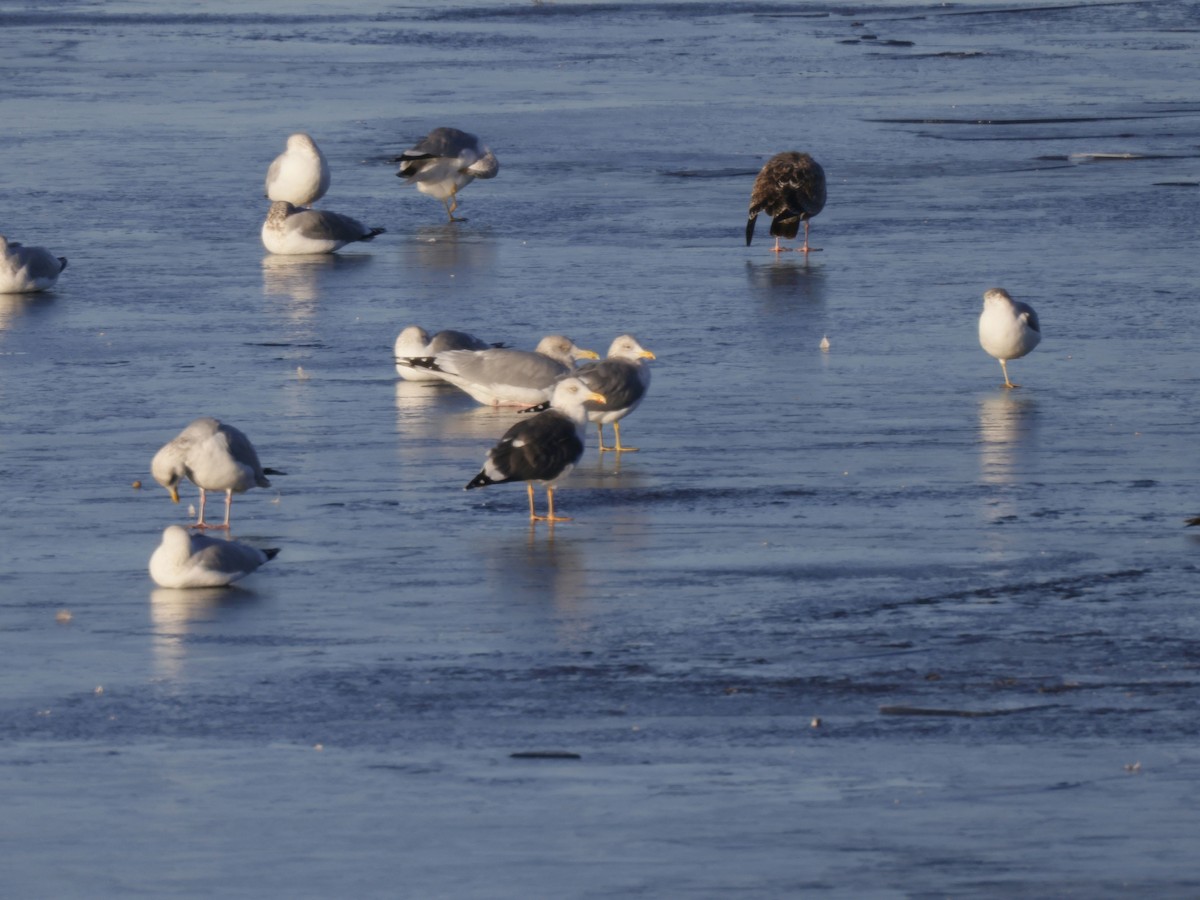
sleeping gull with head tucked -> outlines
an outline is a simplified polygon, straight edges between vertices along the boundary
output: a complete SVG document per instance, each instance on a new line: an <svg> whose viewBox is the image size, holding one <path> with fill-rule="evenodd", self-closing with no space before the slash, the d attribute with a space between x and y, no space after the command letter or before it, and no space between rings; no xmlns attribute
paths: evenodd
<svg viewBox="0 0 1200 900"><path fill-rule="evenodd" d="M9 241L0 234L0 293L26 293L42 291L52 287L67 264L66 257L57 257L43 247L29 247L15 241Z"/></svg>
<svg viewBox="0 0 1200 900"><path fill-rule="evenodd" d="M304 133L294 133L288 137L285 151L275 158L269 168L265 182L265 196L272 201L286 201L298 207L309 207L327 192L330 182L330 171L325 157L310 136Z"/></svg>
<svg viewBox="0 0 1200 900"><path fill-rule="evenodd" d="M587 420L585 402L604 403L605 396L592 392L580 378L568 377L556 383L551 401L551 408L512 426L488 453L482 470L465 486L465 490L513 481L526 481L531 521L569 521L554 514L554 492L560 479L566 476L582 456L584 449L583 431ZM533 482L544 484L547 494L548 512L546 516L536 515Z"/></svg>
<svg viewBox="0 0 1200 900"><path fill-rule="evenodd" d="M275 201L271 206L261 232L262 242L268 251L275 254L290 255L331 253L352 242L369 241L387 230L383 228L368 228L353 218L325 210L301 209L286 201Z"/></svg>
<svg viewBox="0 0 1200 900"><path fill-rule="evenodd" d="M394 355L397 373L407 381L443 381L436 371L411 365L406 360L421 357L433 357L442 352L452 350L481 350L502 347L503 344L489 343L465 332L453 330L441 330L431 337L427 331L419 326L411 325L402 330L394 343Z"/></svg>
<svg viewBox="0 0 1200 900"><path fill-rule="evenodd" d="M495 156L489 148L481 144L477 136L454 128L442 127L433 130L394 160L400 164L397 176L405 178L407 184L416 184L419 191L441 200L444 204L450 221L464 221L452 215L457 208L457 192L477 178L490 179L497 174L499 166Z"/></svg>
<svg viewBox="0 0 1200 900"><path fill-rule="evenodd" d="M283 475L280 471L262 467L255 449L246 435L236 428L211 417L203 417L193 421L158 451L151 463L151 473L155 480L169 491L172 501L179 503L178 485L185 476L198 486L200 494L199 517L194 527L229 529L232 495L257 487L265 488L272 486L266 474ZM225 516L223 525L209 525L204 522L206 494L208 490L226 492Z"/></svg>
<svg viewBox="0 0 1200 900"><path fill-rule="evenodd" d="M432 357L407 357L398 359L398 363L435 372L444 380L457 386L482 404L496 406L533 406L551 399L556 380L572 371L576 360L599 358L595 351L580 349L569 338L559 335L550 335L541 340L533 352L504 348L493 348L481 350L452 350L439 353Z"/></svg>
<svg viewBox="0 0 1200 900"><path fill-rule="evenodd" d="M279 553L277 548L261 550L241 542L217 539L200 534L191 534L181 526L171 525L164 530L161 543L150 558L149 571L152 578L160 587L182 589L226 586L250 574Z"/></svg>
<svg viewBox="0 0 1200 900"><path fill-rule="evenodd" d="M826 202L826 181L823 169L810 155L793 151L777 154L763 166L753 185L745 234L747 247L751 244L758 214L762 211L773 217L769 233L777 238L772 252L784 252L789 248L780 248L779 238L793 239L797 236L800 223L804 223L804 243L795 251L806 253L818 248L810 248L808 244L809 220L821 212Z"/></svg>
<svg viewBox="0 0 1200 900"><path fill-rule="evenodd" d="M984 307L979 320L979 338L982 348L1000 362L1005 381L1004 388L1020 387L1010 381L1005 362L1028 355L1041 341L1040 326L1036 312L1029 304L1014 300L1004 289L994 288L984 292Z"/></svg>

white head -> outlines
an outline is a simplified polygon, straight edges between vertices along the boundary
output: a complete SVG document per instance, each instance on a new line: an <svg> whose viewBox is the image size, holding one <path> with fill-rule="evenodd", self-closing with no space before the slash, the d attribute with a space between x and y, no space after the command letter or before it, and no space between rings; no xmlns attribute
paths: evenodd
<svg viewBox="0 0 1200 900"><path fill-rule="evenodd" d="M287 150L305 152L316 155L319 151L315 143L307 133L294 133L287 138Z"/></svg>
<svg viewBox="0 0 1200 900"><path fill-rule="evenodd" d="M394 344L394 355L398 357L418 355L423 352L430 342L430 336L421 326L411 325L401 331Z"/></svg>
<svg viewBox="0 0 1200 900"><path fill-rule="evenodd" d="M571 339L561 335L551 335L543 338L535 348L537 352L556 360L570 367L578 359L598 359L598 354L590 350L585 350L577 347Z"/></svg>
<svg viewBox="0 0 1200 900"><path fill-rule="evenodd" d="M178 504L179 500L178 486L182 479L187 473L184 459L185 451L179 444L173 441L163 446L155 455L151 464L151 473L154 480L169 491L172 501Z"/></svg>
<svg viewBox="0 0 1200 900"><path fill-rule="evenodd" d="M164 529L160 549L165 553L181 561L190 557L192 553L191 536L185 528L177 525L170 525Z"/></svg>
<svg viewBox="0 0 1200 900"><path fill-rule="evenodd" d="M584 404L590 401L605 403L606 399L603 395L593 391L578 377L566 377L557 382L550 403L552 408L561 412L580 424L586 422L587 414Z"/></svg>
<svg viewBox="0 0 1200 900"><path fill-rule="evenodd" d="M993 288L986 291L983 296L985 309L989 306L1012 307L1014 302L1010 295L1005 290L998 288Z"/></svg>
<svg viewBox="0 0 1200 900"><path fill-rule="evenodd" d="M616 338L609 347L607 357L612 358L619 358L634 361L645 359L653 360L657 358L651 351L644 349L632 335L626 334Z"/></svg>

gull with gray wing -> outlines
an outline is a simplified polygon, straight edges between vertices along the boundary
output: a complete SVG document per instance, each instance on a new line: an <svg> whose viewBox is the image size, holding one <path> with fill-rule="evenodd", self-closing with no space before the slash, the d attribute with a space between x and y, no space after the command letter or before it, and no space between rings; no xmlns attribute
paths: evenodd
<svg viewBox="0 0 1200 900"><path fill-rule="evenodd" d="M398 363L437 372L443 380L455 385L484 405L529 407L547 401L553 395L555 382L572 371L576 360L599 358L595 351L580 349L566 336L550 335L541 340L533 352L504 348L494 348L475 351L467 350L448 350L431 357L406 357L398 359Z"/></svg>
<svg viewBox="0 0 1200 900"><path fill-rule="evenodd" d="M490 343L465 332L454 330L441 330L431 337L426 330L416 325L411 325L401 331L394 344L394 355L397 373L407 381L442 381L440 374L428 368L417 367L406 362L410 358L433 357L442 352L452 350L482 350L503 347L501 343Z"/></svg>
<svg viewBox="0 0 1200 900"><path fill-rule="evenodd" d="M179 503L178 485L184 477L196 484L200 493L199 515L194 527L229 529L232 494L244 492L254 487L271 487L267 474L282 475L286 473L261 466L255 447L243 432L214 418L202 417L193 421L158 451L151 463L151 473L155 480L169 491L172 501ZM206 490L226 492L225 516L223 525L208 525L205 521Z"/></svg>
<svg viewBox="0 0 1200 900"><path fill-rule="evenodd" d="M67 267L67 258L57 257L43 247L29 247L0 235L0 293L28 293L42 291L54 286L60 274Z"/></svg>
<svg viewBox="0 0 1200 900"><path fill-rule="evenodd" d="M325 210L301 209L286 201L275 201L271 206L261 232L262 242L269 252L282 255L294 255L331 253L350 243L371 240L387 229L366 227L351 217Z"/></svg>
<svg viewBox="0 0 1200 900"><path fill-rule="evenodd" d="M199 534L191 534L181 526L171 525L164 530L161 543L149 560L149 573L159 587L181 589L227 586L253 572L278 554L278 548L259 549L242 542L218 539Z"/></svg>
<svg viewBox="0 0 1200 900"><path fill-rule="evenodd" d="M419 191L443 201L450 221L464 221L453 216L457 206L457 193L476 178L489 179L497 174L499 167L497 159L491 150L480 142L477 136L454 128L442 127L433 130L394 160L400 164L397 176L406 179L406 184L415 184Z"/></svg>

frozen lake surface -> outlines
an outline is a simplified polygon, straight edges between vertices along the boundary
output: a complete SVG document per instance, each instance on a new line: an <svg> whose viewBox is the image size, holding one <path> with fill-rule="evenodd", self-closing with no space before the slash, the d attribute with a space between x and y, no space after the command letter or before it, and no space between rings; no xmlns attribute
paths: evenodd
<svg viewBox="0 0 1200 900"><path fill-rule="evenodd" d="M375 897L1194 896L1200 892L1200 619L1196 604L1200 545L1182 523L1200 510L1195 471L1200 197L1200 4L1193 2L662 4L327 4L207 3L181 14L170 3L0 2L0 233L70 259L54 292L0 299L0 794L3 897ZM461 491L515 414L482 408L451 388L398 382L390 355L396 333L414 322L525 347L556 331L600 352L627 330L658 355L651 394L622 430L640 454L587 453L557 498L570 523L529 527L521 485ZM165 526L189 518L148 476L153 452L198 415L214 415L247 431L267 465L289 473L233 501L234 535L281 555L233 590L158 591L145 568ZM331 163L332 187L319 205L388 231L325 259L268 257L260 243L265 168L297 129L311 133ZM829 175L829 205L811 224L815 254L774 256L763 220L751 248L742 239L751 183L763 161L785 148L811 151ZM392 157L441 124L477 132L501 160L499 177L465 188L458 224L394 175ZM1022 388L1009 392L975 336L983 291L996 285L1038 309L1045 340L1009 369Z"/></svg>

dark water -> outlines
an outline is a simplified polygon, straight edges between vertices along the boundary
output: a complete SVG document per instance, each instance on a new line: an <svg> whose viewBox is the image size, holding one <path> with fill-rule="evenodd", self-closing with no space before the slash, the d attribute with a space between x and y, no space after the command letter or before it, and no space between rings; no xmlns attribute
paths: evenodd
<svg viewBox="0 0 1200 900"><path fill-rule="evenodd" d="M1200 512L1194 466L1200 152L1198 3L585 5L549 2L500 6L211 4L185 12L145 3L0 5L1 232L71 259L54 293L0 300L0 783L4 895L549 897L656 896L1190 896L1200 892L1197 546L1182 521ZM390 344L410 324L461 328L520 347L558 331L600 351L627 330L658 355L651 394L622 430L640 454L587 454L557 499L573 523L529 528L520 486L461 491L513 417L441 388L396 382ZM164 526L187 518L148 477L152 453L192 418L208 413L242 427L285 478L234 500L235 536L282 554L232 591L156 591L145 568ZM265 168L295 129L312 133L334 169L324 206L389 230L373 243L318 260L266 258L259 241ZM774 258L765 230L745 249L744 214L754 173L773 152L807 149L829 174L829 204L811 228L818 254ZM463 191L460 226L395 177L389 157L444 123L477 131L501 159L500 175ZM995 285L1038 308L1045 340L1009 369L1023 388L1009 393L974 334L983 291Z"/></svg>

